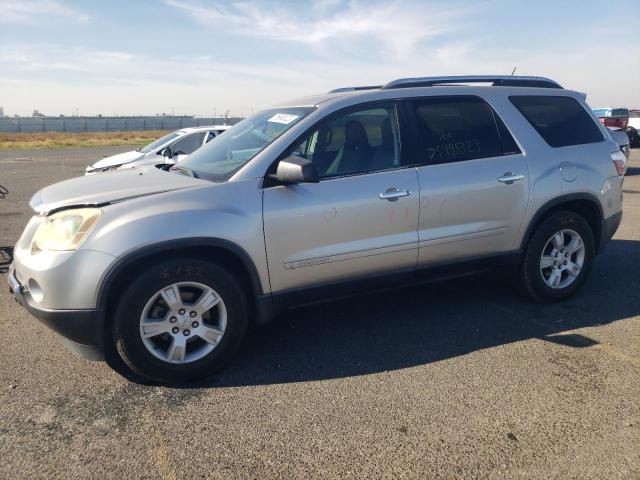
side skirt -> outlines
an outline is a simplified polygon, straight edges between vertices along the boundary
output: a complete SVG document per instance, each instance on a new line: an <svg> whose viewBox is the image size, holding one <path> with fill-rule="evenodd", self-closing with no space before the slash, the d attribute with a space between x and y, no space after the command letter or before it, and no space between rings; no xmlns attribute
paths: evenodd
<svg viewBox="0 0 640 480"><path fill-rule="evenodd" d="M261 324L266 323L279 313L289 309L305 306L325 303L331 301L379 291L392 290L418 284L430 283L477 274L492 270L516 270L520 266L523 254L521 250L501 254L479 257L458 262L437 264L417 269L409 269L351 279L344 281L287 290L259 296L257 302L257 322Z"/></svg>

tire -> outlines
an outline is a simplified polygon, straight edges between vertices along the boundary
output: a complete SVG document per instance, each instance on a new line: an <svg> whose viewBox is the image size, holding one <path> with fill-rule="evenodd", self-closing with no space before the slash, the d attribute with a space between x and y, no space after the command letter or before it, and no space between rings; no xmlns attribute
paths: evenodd
<svg viewBox="0 0 640 480"><path fill-rule="evenodd" d="M576 293L583 285L590 271L595 254L595 241L593 232L587 221L577 213L570 211L561 211L552 214L541 222L532 235L526 248L520 274L521 289L529 297L538 302L557 302L568 298ZM578 244L573 242L577 235L582 241L582 249L570 253ZM564 242L564 247L557 250L556 246Z"/></svg>
<svg viewBox="0 0 640 480"><path fill-rule="evenodd" d="M119 356L132 371L145 378L160 383L171 384L196 380L206 376L222 368L239 346L247 331L249 311L246 295L232 272L215 263L191 258L181 258L167 261L150 266L139 275L126 290L116 307L112 330L114 343Z"/></svg>

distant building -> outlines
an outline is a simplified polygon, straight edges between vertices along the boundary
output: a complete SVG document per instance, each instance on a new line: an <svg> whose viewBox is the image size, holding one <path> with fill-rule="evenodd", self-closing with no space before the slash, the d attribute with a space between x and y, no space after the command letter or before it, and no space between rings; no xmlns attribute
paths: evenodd
<svg viewBox="0 0 640 480"><path fill-rule="evenodd" d="M40 112L36 109L37 110L33 110L32 117L44 117L45 115Z"/></svg>
<svg viewBox="0 0 640 480"><path fill-rule="evenodd" d="M4 111L2 106L0 106L0 118L3 117L4 117Z"/></svg>

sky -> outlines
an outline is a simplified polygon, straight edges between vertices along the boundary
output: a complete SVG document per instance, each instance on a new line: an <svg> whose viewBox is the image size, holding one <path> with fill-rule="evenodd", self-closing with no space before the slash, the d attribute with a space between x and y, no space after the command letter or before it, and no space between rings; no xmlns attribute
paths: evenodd
<svg viewBox="0 0 640 480"><path fill-rule="evenodd" d="M6 114L30 115L34 109L49 115L149 115L157 113L199 115L246 115L277 102L347 86L377 84L408 76L483 74L510 74L515 66L516 74L548 76L569 89L585 92L591 106L623 106L640 108L640 0L529 0L349 0L285 1L248 0L236 1L196 0L0 0L0 104Z"/></svg>

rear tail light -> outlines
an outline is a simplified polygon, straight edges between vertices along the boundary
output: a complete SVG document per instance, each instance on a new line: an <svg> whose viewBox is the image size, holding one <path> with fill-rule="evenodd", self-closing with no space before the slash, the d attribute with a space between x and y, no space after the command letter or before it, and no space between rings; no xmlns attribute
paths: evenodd
<svg viewBox="0 0 640 480"><path fill-rule="evenodd" d="M624 154L620 151L616 151L611 153L611 158L618 175L619 176L624 176L626 167L626 158Z"/></svg>
<svg viewBox="0 0 640 480"><path fill-rule="evenodd" d="M625 128L628 126L628 118L622 117L607 117L603 118L600 118L601 123L608 127Z"/></svg>

